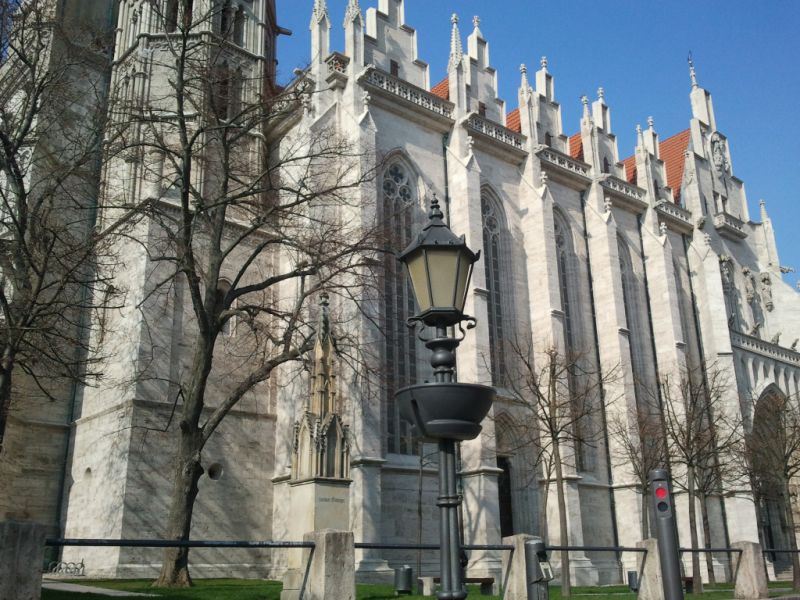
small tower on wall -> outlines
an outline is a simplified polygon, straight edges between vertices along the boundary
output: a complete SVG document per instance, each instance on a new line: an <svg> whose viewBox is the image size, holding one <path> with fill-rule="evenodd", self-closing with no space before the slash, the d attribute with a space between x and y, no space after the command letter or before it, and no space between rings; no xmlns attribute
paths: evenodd
<svg viewBox="0 0 800 600"><path fill-rule="evenodd" d="M334 336L330 326L328 297L323 294L317 336L313 352L309 394L301 418L294 424L294 438L289 489L293 518L287 529L288 540L302 540L305 533L327 529L349 529L350 459L349 432L341 417L342 403L338 391L336 372L336 349ZM281 600L298 600L301 596L305 567L302 549L289 550L287 570L284 576Z"/></svg>
<svg viewBox="0 0 800 600"><path fill-rule="evenodd" d="M294 425L294 437L291 476L291 481L300 482L310 479L319 478L337 479L349 481L349 456L348 427L342 422L335 370L335 343L330 327L328 297L322 296L320 323L313 355L310 392L303 415Z"/></svg>

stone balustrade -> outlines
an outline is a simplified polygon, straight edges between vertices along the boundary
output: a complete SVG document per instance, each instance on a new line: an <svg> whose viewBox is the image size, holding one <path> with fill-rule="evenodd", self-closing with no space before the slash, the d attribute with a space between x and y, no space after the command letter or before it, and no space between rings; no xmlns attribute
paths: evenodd
<svg viewBox="0 0 800 600"><path fill-rule="evenodd" d="M731 344L738 349L757 354L776 360L796 366L800 366L800 353L773 343L739 332L731 331Z"/></svg>
<svg viewBox="0 0 800 600"><path fill-rule="evenodd" d="M425 90L391 75L372 66L360 79L362 83L408 102L417 107L452 120L454 105L447 101Z"/></svg>
<svg viewBox="0 0 800 600"><path fill-rule="evenodd" d="M747 235L745 230L743 221L727 213L721 212L714 215L714 225L718 232L723 236L732 239L744 239Z"/></svg>
<svg viewBox="0 0 800 600"><path fill-rule="evenodd" d="M482 134L518 150L524 150L524 137L516 132L477 114L471 114L467 122L467 127Z"/></svg>

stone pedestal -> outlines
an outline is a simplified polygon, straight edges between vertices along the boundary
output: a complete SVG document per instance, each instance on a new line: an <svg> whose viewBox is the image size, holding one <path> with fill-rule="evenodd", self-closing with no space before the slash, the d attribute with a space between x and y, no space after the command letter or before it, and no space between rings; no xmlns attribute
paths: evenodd
<svg viewBox="0 0 800 600"><path fill-rule="evenodd" d="M354 540L352 531L323 530L307 533L304 537L304 541L312 541L316 544L312 552L309 548L303 552L305 559L310 560L308 581L303 598L307 600L355 600L354 549Z"/></svg>
<svg viewBox="0 0 800 600"><path fill-rule="evenodd" d="M768 591L764 559L760 544L753 542L733 542L731 546L742 550L736 563L735 578L735 598L740 599L756 600L768 597Z"/></svg>
<svg viewBox="0 0 800 600"><path fill-rule="evenodd" d="M663 582L661 570L660 558L657 540L652 537L637 543L637 547L646 549L648 553L638 553L638 559L639 587L637 600L665 600Z"/></svg>
<svg viewBox="0 0 800 600"><path fill-rule="evenodd" d="M41 596L42 575L45 547L45 526L33 523L4 522L0 524L0 600L39 600Z"/></svg>
<svg viewBox="0 0 800 600"><path fill-rule="evenodd" d="M318 532L328 529L349 529L349 495L350 480L318 478L289 482L289 495L292 514L291 522L287 524L287 533L289 541L299 541L309 532ZM308 565L308 552L301 549L289 549L287 553L287 570L283 579L283 589L280 600L299 600Z"/></svg>

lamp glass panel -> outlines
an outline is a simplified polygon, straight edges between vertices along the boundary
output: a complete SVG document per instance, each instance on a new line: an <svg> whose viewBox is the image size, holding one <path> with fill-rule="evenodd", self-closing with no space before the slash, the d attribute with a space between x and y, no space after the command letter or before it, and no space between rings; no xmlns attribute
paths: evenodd
<svg viewBox="0 0 800 600"><path fill-rule="evenodd" d="M419 251L408 257L405 260L411 279L413 289L419 308L423 312L431 308L430 293L424 251Z"/></svg>
<svg viewBox="0 0 800 600"><path fill-rule="evenodd" d="M463 313L466 296L467 287L468 287L472 269L472 264L469 257L463 252L460 257L458 277L456 283L455 304L459 311Z"/></svg>
<svg viewBox="0 0 800 600"><path fill-rule="evenodd" d="M454 308L453 298L457 283L459 249L451 247L443 247L441 248L428 248L427 251L433 301L433 306L439 308Z"/></svg>

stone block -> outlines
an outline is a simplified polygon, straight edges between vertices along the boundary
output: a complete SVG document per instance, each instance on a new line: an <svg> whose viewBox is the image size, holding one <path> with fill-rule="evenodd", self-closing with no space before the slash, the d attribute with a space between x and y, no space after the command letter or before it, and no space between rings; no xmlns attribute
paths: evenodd
<svg viewBox="0 0 800 600"><path fill-rule="evenodd" d="M657 541L654 537L636 543L637 547L646 549L647 553L639 553L638 558L639 588L637 596L637 600L665 600L663 582L661 570L660 558Z"/></svg>
<svg viewBox="0 0 800 600"><path fill-rule="evenodd" d="M417 580L420 588L420 592L422 596L434 596L436 589L435 577L431 576L427 576L425 577L421 577Z"/></svg>
<svg viewBox="0 0 800 600"><path fill-rule="evenodd" d="M355 600L355 564L354 537L351 531L327 530L308 533L304 536L304 541L313 541L315 545L313 552L307 551L306 555L311 554L309 571L304 600Z"/></svg>
<svg viewBox="0 0 800 600"><path fill-rule="evenodd" d="M41 596L42 575L45 547L45 525L7 521L0 523L0 600L39 600Z"/></svg>
<svg viewBox="0 0 800 600"><path fill-rule="evenodd" d="M742 550L736 563L734 579L735 583L735 599L760 599L768 597L768 591L765 564L761 545L755 542L733 542L730 546Z"/></svg>

